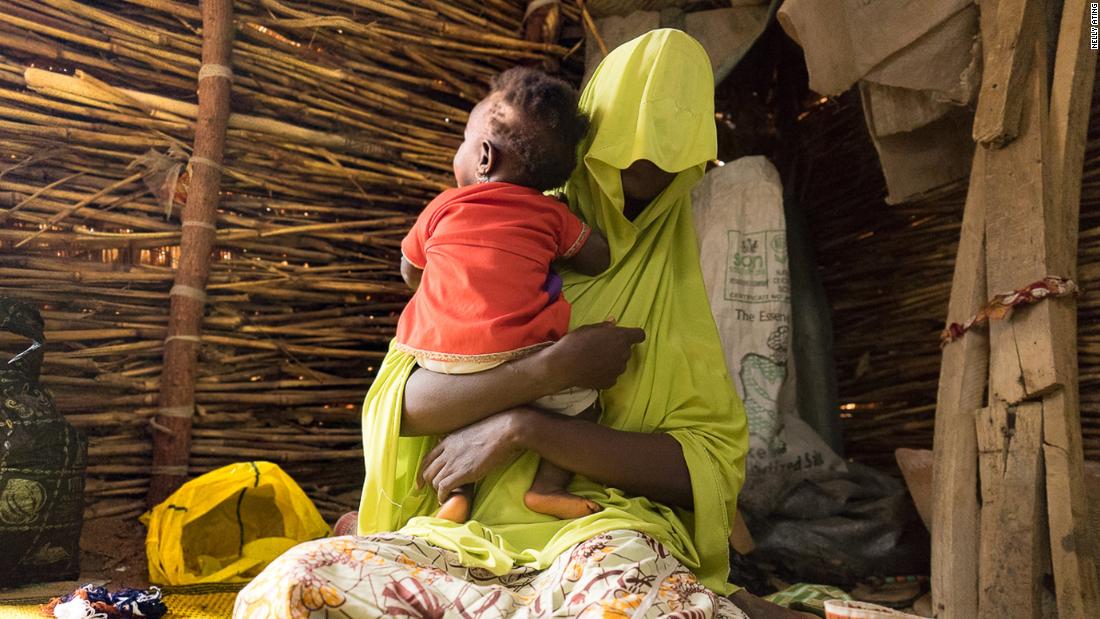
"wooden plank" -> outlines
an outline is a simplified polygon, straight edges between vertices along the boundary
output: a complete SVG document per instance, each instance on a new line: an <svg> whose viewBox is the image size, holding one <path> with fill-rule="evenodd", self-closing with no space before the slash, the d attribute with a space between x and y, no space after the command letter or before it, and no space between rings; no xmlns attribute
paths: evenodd
<svg viewBox="0 0 1100 619"><path fill-rule="evenodd" d="M983 462L1002 461L982 468L982 501L978 618L1041 616L1041 584L1047 571L1049 551L1045 523L1046 508L1043 460L1043 404L1029 400L1058 390L1066 376L1058 373L1058 355L1049 326L1057 307L1050 300L1016 312L1011 320L990 323L989 417L977 426L983 434L982 448L992 451L982 456ZM1048 229L1049 195L1046 179L1046 36L1042 15L1026 12L1030 22L1022 26L1030 35L1026 46L1019 44L1015 52L1032 54L1031 64L1022 74L1013 77L1020 109L1018 131L1014 140L989 153L983 185L986 200L987 280L989 296L1026 286L1047 276L1047 256L1051 239ZM1001 450L992 449L1002 440Z"/></svg>
<svg viewBox="0 0 1100 619"><path fill-rule="evenodd" d="M997 504L1004 474L1006 442L1005 435L996 430L1006 424L1005 415L1007 410L1004 406L995 408L987 407L978 410L975 415L980 493L979 528L979 556L994 546L996 527L991 525L992 519L992 507ZM987 589L993 582L992 564L980 562L978 569L978 583L979 591Z"/></svg>
<svg viewBox="0 0 1100 619"><path fill-rule="evenodd" d="M934 430L931 584L935 616L941 619L973 619L977 612L979 531L978 526L978 479L974 411L981 406L986 387L989 357L989 342L987 333L981 330L972 330L959 340L944 347L940 374ZM979 148L975 153L954 270L947 322L963 322L977 311L985 301L985 200L983 194L986 151Z"/></svg>
<svg viewBox="0 0 1100 619"><path fill-rule="evenodd" d="M973 138L980 144L998 147L1012 141L1018 134L1022 102L1025 95L1022 88L1034 57L1031 51L1035 33L1044 27L1040 10L1043 3L1037 0L997 0L994 34L985 54L984 73L976 107L973 129Z"/></svg>
<svg viewBox="0 0 1100 619"><path fill-rule="evenodd" d="M989 297L1026 286L1051 274L1048 255L1065 249L1051 246L1063 237L1047 227L1048 196L1044 183L1044 145L1047 105L1045 35L1040 32L1032 36L1032 69L1028 74L1018 137L1000 149L990 151L985 173L984 192L986 201L987 285ZM1019 309L1010 320L990 321L991 350L990 381L991 397L1013 404L1042 395L1060 387L1068 377L1064 363L1050 336L1052 322L1065 321L1073 313L1065 299L1055 299ZM1033 26L1042 31L1041 20Z"/></svg>
<svg viewBox="0 0 1100 619"><path fill-rule="evenodd" d="M1050 335L1051 302L1046 302L1016 312L1011 321L993 321L990 325L989 407L976 427L982 434L982 495L978 617L1040 617L1040 584L1048 570L1042 438L1043 404L1028 399L1060 388L1056 353ZM1045 24L1040 14L1017 0L999 0L997 10L997 26L993 45L986 45L986 74L983 78L983 96L1006 88L1010 91L997 93L981 107L983 127L976 118L975 132L1001 148L985 149L988 156L982 181L986 218L986 259L988 296L1020 288L1046 276L1049 235L1045 219L1048 209L1044 162L1047 91L1046 80ZM983 41L989 43L989 14L982 15ZM1000 134L989 133L991 119L1002 124L994 127ZM999 110L988 105L990 100L1002 106ZM1005 36L1019 36L1009 43ZM1018 29L1005 30L1006 23Z"/></svg>
<svg viewBox="0 0 1100 619"><path fill-rule="evenodd" d="M1046 536L1043 527L1044 514L1042 446L1043 405L1037 402L1026 402L1013 407L996 402L986 409L977 424L977 431L982 433L978 443L992 447L992 452L983 453L982 457L1002 461L983 468L982 543L978 619L1024 618L1040 616L1040 587L1043 579Z"/></svg>
<svg viewBox="0 0 1100 619"><path fill-rule="evenodd" d="M1078 400L1076 311L1069 311L1051 337L1062 354L1060 361L1066 366L1064 373L1068 378L1061 390L1044 398L1044 447L1050 544L1059 617L1100 617L1100 584L1097 571L1096 552L1087 528L1088 514ZM1076 254L1082 170L1096 64L1096 53L1088 47L1089 1L1067 0L1064 4L1056 54L1049 110L1048 188L1051 193L1051 208L1048 212L1047 227L1063 235L1054 246L1065 250L1048 256L1054 270L1069 277L1076 277Z"/></svg>
<svg viewBox="0 0 1100 619"><path fill-rule="evenodd" d="M1043 400L1047 518L1049 525L1049 539L1059 618L1089 618L1100 617L1100 600L1095 552L1089 532L1089 514L1082 466L1083 460L1080 429L1075 389L1065 389L1049 395ZM1058 429L1065 427L1067 420L1076 422L1071 431L1060 437L1045 436L1046 428L1051 427Z"/></svg>
<svg viewBox="0 0 1100 619"><path fill-rule="evenodd" d="M983 505L995 502L1000 485L992 483L984 483L988 479L997 479L1004 475L1004 460L1002 452L1006 446L1004 435L994 432L993 428L1004 424L1005 407L983 407L976 412L975 417L978 454L980 487L980 496Z"/></svg>

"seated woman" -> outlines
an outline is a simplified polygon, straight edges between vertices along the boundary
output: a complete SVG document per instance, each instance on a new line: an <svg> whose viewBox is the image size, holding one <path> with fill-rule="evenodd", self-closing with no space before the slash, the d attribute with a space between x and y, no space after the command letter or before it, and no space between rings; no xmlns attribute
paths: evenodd
<svg viewBox="0 0 1100 619"><path fill-rule="evenodd" d="M579 150L582 160L567 184L569 203L579 216L609 240L612 266L596 278L565 271L564 294L573 306L571 325L584 325L537 353L473 375L446 375L417 371L415 358L392 348L365 400L363 425L366 477L356 536L336 537L302 544L279 558L238 595L236 618L330 616L645 616L742 617L797 616L729 585L728 535L744 473L747 434L745 414L730 382L701 277L689 193L716 152L711 64L699 43L680 31L658 29L612 51L594 73L579 102L593 126ZM577 475L568 490L602 506L601 512L565 521L531 511L523 502L541 458ZM601 424L530 409L523 404L570 387L601 389ZM432 517L440 497L468 483L476 483L473 513L465 524Z"/></svg>

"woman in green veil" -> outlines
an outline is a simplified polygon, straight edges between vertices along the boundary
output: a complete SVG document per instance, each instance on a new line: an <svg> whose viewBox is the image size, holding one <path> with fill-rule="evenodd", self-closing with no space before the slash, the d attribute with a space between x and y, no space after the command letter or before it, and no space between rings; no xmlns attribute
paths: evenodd
<svg viewBox="0 0 1100 619"><path fill-rule="evenodd" d="M747 433L745 413L730 381L701 276L689 194L716 152L711 65L700 44L679 30L655 30L617 48L597 68L579 100L593 127L579 149L579 164L565 188L572 210L609 240L612 267L595 278L564 271L564 295L572 303L572 331L555 344L530 356L478 374L447 376L417 370L413 357L391 349L364 403L363 426L366 477L356 536L336 537L300 545L273 563L238 596L236 617L375 616L686 616L699 617L784 616L782 609L766 604L729 584L728 538L744 473ZM576 474L569 490L596 502L604 509L587 517L563 521L529 511L522 500L541 457ZM524 404L569 387L601 388L602 420L597 424L527 408ZM476 483L473 514L465 524L433 518L440 497L467 483Z"/></svg>

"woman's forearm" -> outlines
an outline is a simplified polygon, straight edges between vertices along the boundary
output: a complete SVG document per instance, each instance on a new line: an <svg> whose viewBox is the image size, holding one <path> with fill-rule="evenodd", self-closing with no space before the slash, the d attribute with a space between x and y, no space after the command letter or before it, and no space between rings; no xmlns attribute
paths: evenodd
<svg viewBox="0 0 1100 619"><path fill-rule="evenodd" d="M551 463L598 482L633 494L645 496L655 501L688 509L693 509L693 494L690 475L680 444L668 434L620 431L595 423L558 415L531 410L524 413L518 426L516 440L523 448L532 450Z"/></svg>
<svg viewBox="0 0 1100 619"><path fill-rule="evenodd" d="M436 435L449 433L482 420L491 415L526 404L547 395L572 387L603 389L611 387L626 368L633 346L645 340L645 334L641 329L615 326L612 320L604 323L583 326L566 334L561 340L530 355L483 372L465 375L446 375L416 370L407 381L401 431L404 436Z"/></svg>
<svg viewBox="0 0 1100 619"><path fill-rule="evenodd" d="M549 352L545 349L528 356L479 373L462 375L447 375L421 370L414 371L406 383L401 433L406 436L442 435L470 425L496 413L522 405L567 387L552 383L553 371L546 357Z"/></svg>

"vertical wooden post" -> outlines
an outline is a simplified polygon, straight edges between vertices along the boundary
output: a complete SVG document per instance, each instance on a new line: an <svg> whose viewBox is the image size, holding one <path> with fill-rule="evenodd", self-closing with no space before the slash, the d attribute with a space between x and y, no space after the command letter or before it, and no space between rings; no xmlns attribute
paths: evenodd
<svg viewBox="0 0 1100 619"><path fill-rule="evenodd" d="M989 361L989 341L986 333L972 329L963 339L946 345L942 358L934 426L934 438L931 584L935 617L942 619L973 619L977 614L979 537L978 462L975 416L984 398ZM985 300L985 206L980 179L984 177L986 151L980 148L975 151L950 295L947 323L962 322L977 312Z"/></svg>
<svg viewBox="0 0 1100 619"><path fill-rule="evenodd" d="M161 378L159 408L155 425L152 477L147 499L150 505L160 503L186 479L190 445L197 363L205 301L205 288L214 246L216 215L227 124L230 112L232 42L234 30L231 0L201 0L203 30L202 65L198 75L198 116L196 120L194 147L190 161L191 181L187 201L182 213L182 232L178 270L170 296L170 313Z"/></svg>
<svg viewBox="0 0 1100 619"><path fill-rule="evenodd" d="M991 456L1002 463L998 470L983 469L982 496L995 496L997 500L983 503L981 511L982 543L980 560L979 619L998 619L1002 617L1039 617L1041 613L1041 583L1048 570L1048 538L1042 530L1046 505L1042 453L1043 403L1035 401L1031 387L1043 383L1055 384L1057 349L1049 320L1042 319L1061 309L1064 299L1052 299L1016 312L1011 319L990 323L989 409L995 414L990 430L1002 437L1000 447ZM987 269L987 296L1023 287L1050 274L1066 275L1048 262L1050 232L1043 219L1049 209L1044 142L1047 133L1046 34L1042 12L1035 13L1023 27L1033 33L1024 49L1016 48L1014 56L1031 54L1031 61L1020 65L1024 75L1011 81L1019 86L1006 98L1019 100L1018 137L989 152L983 182L986 205ZM991 64L1008 63L1011 59L993 54ZM1020 0L1001 0L998 11Z"/></svg>
<svg viewBox="0 0 1100 619"><path fill-rule="evenodd" d="M1038 619L1041 615L1041 589L1048 559L1042 522L1045 504L1042 489L1042 403L1028 402L1011 408L998 400L979 413L978 427L982 466L981 549L979 569L979 618L1002 619L1009 617Z"/></svg>
<svg viewBox="0 0 1100 619"><path fill-rule="evenodd" d="M1083 474L1083 458L1078 389L1076 305L1071 302L1060 323L1053 326L1054 345L1062 347L1063 377L1062 389L1046 396L1043 401L1043 433L1050 544L1059 617L1100 617L1100 586L1098 582L1096 554L1099 549L1089 547L1088 514ZM1063 250L1054 256L1055 268L1064 269L1067 277L1076 277L1080 198L1083 161L1097 60L1096 51L1089 49L1090 2L1083 0L1067 0L1064 4L1057 46L1049 108L1048 176L1051 208L1047 223L1053 234L1062 236L1053 245Z"/></svg>
<svg viewBox="0 0 1100 619"><path fill-rule="evenodd" d="M934 614L937 619L974 619L978 612L980 535L979 462L976 420L985 396L990 362L989 338L986 332L971 330L963 338L944 347L939 378L934 428L933 493L931 540L931 588ZM948 307L947 324L963 322L978 311L986 300L986 200L984 194L987 150L978 147L973 158ZM996 0L984 0L980 7L982 44L985 52L993 48L993 33L996 21ZM988 76L983 74L983 90Z"/></svg>

